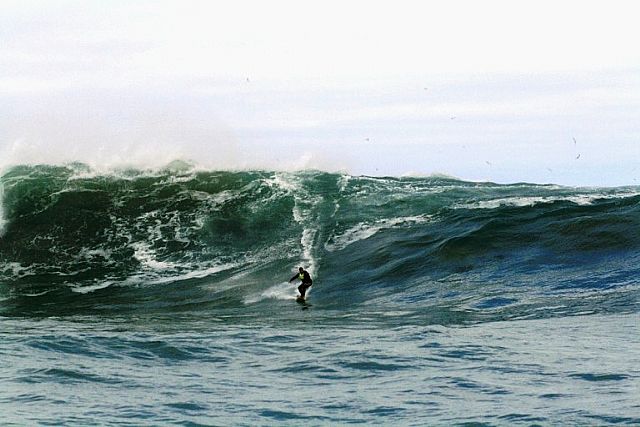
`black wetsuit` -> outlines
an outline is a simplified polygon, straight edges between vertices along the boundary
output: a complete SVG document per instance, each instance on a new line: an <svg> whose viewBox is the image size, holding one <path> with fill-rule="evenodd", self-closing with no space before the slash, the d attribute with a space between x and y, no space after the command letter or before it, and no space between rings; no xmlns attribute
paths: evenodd
<svg viewBox="0 0 640 427"><path fill-rule="evenodd" d="M290 282L298 278L302 281L302 282L298 288L299 291L302 299L303 297L304 299L307 289L312 286L312 280L309 274L306 270L305 271L304 269L302 273L298 273L291 278Z"/></svg>

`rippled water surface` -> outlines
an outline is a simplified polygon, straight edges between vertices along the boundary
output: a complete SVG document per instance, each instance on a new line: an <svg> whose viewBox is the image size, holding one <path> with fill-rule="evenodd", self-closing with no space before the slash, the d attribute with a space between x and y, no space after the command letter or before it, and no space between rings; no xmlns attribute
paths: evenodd
<svg viewBox="0 0 640 427"><path fill-rule="evenodd" d="M312 307L298 313L287 313L287 322L253 319L243 325L223 319L155 318L4 319L0 324L2 328L0 405L5 426L37 423L155 425L163 424L200 425L320 425L353 423L411 425L480 423L485 425L640 424L640 346L637 315L581 316L551 319L484 323L468 326L449 326L405 324L398 318L369 322L355 313L348 319L338 319Z"/></svg>

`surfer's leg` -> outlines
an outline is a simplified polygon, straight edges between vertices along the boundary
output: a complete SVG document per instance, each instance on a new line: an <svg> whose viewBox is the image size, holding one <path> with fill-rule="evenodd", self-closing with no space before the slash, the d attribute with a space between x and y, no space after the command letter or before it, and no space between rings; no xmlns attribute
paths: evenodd
<svg viewBox="0 0 640 427"><path fill-rule="evenodd" d="M305 299L305 295L307 290L311 285L308 283L303 283L298 287L299 293L300 291L301 298Z"/></svg>

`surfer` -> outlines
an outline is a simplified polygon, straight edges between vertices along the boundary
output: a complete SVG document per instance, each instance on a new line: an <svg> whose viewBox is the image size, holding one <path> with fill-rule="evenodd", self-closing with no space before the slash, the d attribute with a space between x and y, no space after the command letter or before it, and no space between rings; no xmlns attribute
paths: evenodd
<svg viewBox="0 0 640 427"><path fill-rule="evenodd" d="M303 269L303 267L299 267L299 273L293 276L289 281L290 283L296 279L300 279L302 283L299 285L298 290L300 293L300 299L304 300L307 289L312 286L312 280L308 272Z"/></svg>

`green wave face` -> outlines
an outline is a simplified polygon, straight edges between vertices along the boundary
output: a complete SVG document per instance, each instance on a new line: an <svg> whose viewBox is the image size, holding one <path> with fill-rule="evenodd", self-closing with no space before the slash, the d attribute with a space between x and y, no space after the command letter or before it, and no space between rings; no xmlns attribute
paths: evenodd
<svg viewBox="0 0 640 427"><path fill-rule="evenodd" d="M261 306L288 294L284 284L299 265L308 269L314 278L314 299L333 309L357 305L389 310L410 304L414 310L445 306L486 316L520 316L535 312L538 299L563 298L574 304L594 289L627 289L636 269L640 244L640 198L636 188L578 189L524 184L510 185L465 182L444 178L373 178L314 172L287 173L263 171L225 172L173 167L158 171L122 170L99 174L82 164L63 166L17 166L2 175L2 236L0 240L0 289L4 313L63 313L87 310L196 310ZM124 293L135 302L123 303Z"/></svg>

